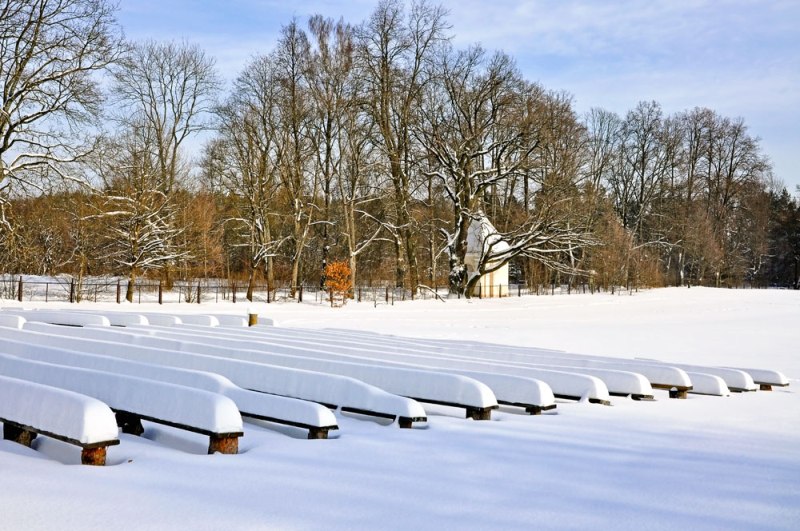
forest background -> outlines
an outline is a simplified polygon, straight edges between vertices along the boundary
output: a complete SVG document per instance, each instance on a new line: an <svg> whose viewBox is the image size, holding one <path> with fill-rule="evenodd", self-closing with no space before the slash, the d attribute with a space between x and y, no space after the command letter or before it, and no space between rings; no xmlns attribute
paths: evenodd
<svg viewBox="0 0 800 531"><path fill-rule="evenodd" d="M363 21L334 20L320 16L287 20L274 47L252 57L229 88L225 86L211 55L191 41L125 41L113 4L103 0L5 0L0 3L0 82L4 91L0 119L0 272L74 276L80 284L87 276L112 275L128 278L129 297L137 279L227 278L250 284L320 284L325 263L348 261L354 285L390 285L411 289L447 285L453 293L468 294L477 275L509 262L513 281L535 285L592 283L596 287L685 285L800 287L800 203L773 173L770 160L743 119L699 107L667 115L657 101L642 101L622 115L598 107L578 115L571 95L525 78L510 55L477 46L456 47L446 9L428 2L381 1ZM470 224L487 218L499 233L486 241L476 271L465 266ZM203 147L196 155L189 146L200 137Z"/></svg>

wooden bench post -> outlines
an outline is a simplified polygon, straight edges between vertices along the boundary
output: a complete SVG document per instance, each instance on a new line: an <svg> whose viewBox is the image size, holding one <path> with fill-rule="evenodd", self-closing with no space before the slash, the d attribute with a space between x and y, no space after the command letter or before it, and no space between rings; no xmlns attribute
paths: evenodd
<svg viewBox="0 0 800 531"><path fill-rule="evenodd" d="M669 398L678 399L688 399L688 389L676 388L678 387L672 387L669 391Z"/></svg>
<svg viewBox="0 0 800 531"><path fill-rule="evenodd" d="M224 454L238 454L238 439L241 434L211 434L209 443L208 454L213 454L218 452Z"/></svg>
<svg viewBox="0 0 800 531"><path fill-rule="evenodd" d="M18 443L30 448L34 439L38 436L36 433L25 429L20 426L8 422L4 422L3 427L3 439Z"/></svg>
<svg viewBox="0 0 800 531"><path fill-rule="evenodd" d="M761 387L759 389L762 391L773 391L772 386L773 385L769 384L762 383L758 385Z"/></svg>
<svg viewBox="0 0 800 531"><path fill-rule="evenodd" d="M466 407L466 418L471 418L476 421L487 420L491 420L491 408L486 408Z"/></svg>
<svg viewBox="0 0 800 531"><path fill-rule="evenodd" d="M117 425L121 429L123 433L139 436L144 433L144 428L139 417L130 413L122 411L116 411L115 413Z"/></svg>
<svg viewBox="0 0 800 531"><path fill-rule="evenodd" d="M328 434L329 428L310 428L308 434L308 440L313 440L328 439Z"/></svg>
<svg viewBox="0 0 800 531"><path fill-rule="evenodd" d="M106 462L106 458L107 452L106 447L98 447L96 448L83 448L81 455L81 462L83 465L100 466L104 466Z"/></svg>
<svg viewBox="0 0 800 531"><path fill-rule="evenodd" d="M411 418L405 417L400 416L399 418L398 416L398 423L400 428L403 429L410 429L412 428L412 424L413 422Z"/></svg>

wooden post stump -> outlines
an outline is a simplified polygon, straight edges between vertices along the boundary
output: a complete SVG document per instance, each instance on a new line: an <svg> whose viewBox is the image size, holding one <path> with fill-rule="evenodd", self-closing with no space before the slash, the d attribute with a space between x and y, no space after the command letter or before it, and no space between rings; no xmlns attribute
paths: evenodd
<svg viewBox="0 0 800 531"><path fill-rule="evenodd" d="M139 417L130 413L119 411L115 413L118 428L119 426L123 433L139 436L144 433L144 428Z"/></svg>
<svg viewBox="0 0 800 531"><path fill-rule="evenodd" d="M37 433L26 430L20 426L9 423L4 423L3 428L3 436L4 440L12 441L30 448L34 439L37 437Z"/></svg>
<svg viewBox="0 0 800 531"><path fill-rule="evenodd" d="M466 411L466 418L470 418L477 421L487 420L491 420L491 408L476 408L468 407Z"/></svg>
<svg viewBox="0 0 800 531"><path fill-rule="evenodd" d="M412 420L411 418L403 417L399 417L398 420L399 427L402 429L411 429L412 427Z"/></svg>
<svg viewBox="0 0 800 531"><path fill-rule="evenodd" d="M212 434L210 437L210 441L208 450L208 454L213 454L218 452L224 454L238 454L238 435L220 435Z"/></svg>
<svg viewBox="0 0 800 531"><path fill-rule="evenodd" d="M679 389L674 387L669 390L669 398L676 399L688 399L688 390L684 389Z"/></svg>
<svg viewBox="0 0 800 531"><path fill-rule="evenodd" d="M309 428L308 438L309 440L326 439L328 438L328 428Z"/></svg>
<svg viewBox="0 0 800 531"><path fill-rule="evenodd" d="M105 466L107 451L106 447L100 447L98 448L86 448L82 450L81 457L81 462L83 465L100 466Z"/></svg>
<svg viewBox="0 0 800 531"><path fill-rule="evenodd" d="M248 313L248 326L253 327L251 326L256 326L258 323L258 315L254 313L250 313L249 315Z"/></svg>

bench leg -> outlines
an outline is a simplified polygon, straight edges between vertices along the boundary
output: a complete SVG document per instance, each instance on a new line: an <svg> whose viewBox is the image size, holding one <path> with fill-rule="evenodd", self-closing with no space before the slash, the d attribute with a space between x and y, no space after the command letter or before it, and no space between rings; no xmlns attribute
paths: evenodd
<svg viewBox="0 0 800 531"><path fill-rule="evenodd" d="M106 456L107 454L106 447L98 447L100 448L83 449L81 455L81 462L83 465L100 466L104 466L106 462Z"/></svg>
<svg viewBox="0 0 800 531"><path fill-rule="evenodd" d="M669 398L678 399L688 399L688 390L682 389L673 388L669 390Z"/></svg>
<svg viewBox="0 0 800 531"><path fill-rule="evenodd" d="M760 384L760 390L763 391L772 391L772 385L768 384Z"/></svg>
<svg viewBox="0 0 800 531"><path fill-rule="evenodd" d="M533 416L542 414L542 408L538 406L530 406L525 408L526 413L527 413Z"/></svg>
<svg viewBox="0 0 800 531"><path fill-rule="evenodd" d="M405 417L400 416L399 418L398 416L398 424L401 429L411 429L412 427L413 422L411 418Z"/></svg>
<svg viewBox="0 0 800 531"><path fill-rule="evenodd" d="M115 414L118 427L122 430L123 433L139 436L145 432L141 422L141 419L137 416L130 413L117 411Z"/></svg>
<svg viewBox="0 0 800 531"><path fill-rule="evenodd" d="M238 454L238 436L227 436L211 435L209 445L208 454L213 454L218 452L224 454Z"/></svg>
<svg viewBox="0 0 800 531"><path fill-rule="evenodd" d="M4 423L3 428L3 436L4 440L12 441L27 447L31 447L33 440L37 437L36 433L24 429L18 426L13 425L9 423Z"/></svg>
<svg viewBox="0 0 800 531"><path fill-rule="evenodd" d="M320 439L328 439L328 428L309 428L308 438L309 440Z"/></svg>
<svg viewBox="0 0 800 531"><path fill-rule="evenodd" d="M466 418L470 418L477 421L486 420L491 420L491 408L476 408L468 407L466 410Z"/></svg>

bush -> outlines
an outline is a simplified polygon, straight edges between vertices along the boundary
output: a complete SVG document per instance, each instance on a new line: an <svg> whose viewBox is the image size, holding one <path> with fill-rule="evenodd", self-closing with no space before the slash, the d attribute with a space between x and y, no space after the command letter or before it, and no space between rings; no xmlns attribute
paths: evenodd
<svg viewBox="0 0 800 531"><path fill-rule="evenodd" d="M328 291L332 306L344 306L352 288L351 277L351 270L346 261L336 261L326 265L324 270L325 278L325 286Z"/></svg>

